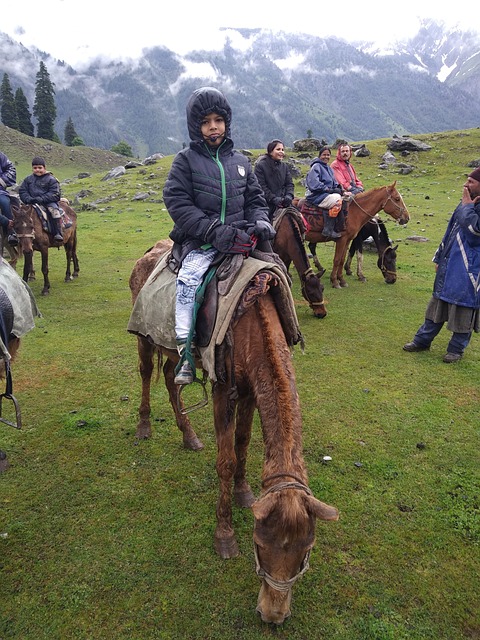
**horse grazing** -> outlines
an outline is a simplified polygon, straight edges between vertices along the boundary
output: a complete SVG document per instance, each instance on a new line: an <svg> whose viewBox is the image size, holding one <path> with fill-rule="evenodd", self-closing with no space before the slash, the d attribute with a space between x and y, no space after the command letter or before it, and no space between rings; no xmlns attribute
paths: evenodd
<svg viewBox="0 0 480 640"><path fill-rule="evenodd" d="M214 537L214 549L224 559L235 557L239 552L232 523L232 482L235 501L241 507L251 507L254 515L254 541L257 572L262 581L256 608L264 622L280 624L289 616L293 583L307 570L310 551L315 543L315 519L338 520L338 511L315 498L309 488L302 450L302 425L299 400L290 350L273 296L278 283L267 275L269 285L261 287L257 277L253 278L256 287L246 290L227 329L224 342L216 348L216 354L223 353L222 375L212 383L213 414L217 445L216 467L219 480L219 496L216 509L217 521ZM137 335L142 391L137 437L144 438L151 436L150 411L150 389L155 353L163 364L163 370L171 404L186 447L197 449L199 441L186 415L182 414L183 403L174 382L174 370L179 357L175 350L155 345L145 337ZM255 407L259 411L265 448L261 496L256 500L246 478L246 463ZM159 241L153 249L135 263L129 282L134 303L159 258L172 247L168 241Z"/></svg>
<svg viewBox="0 0 480 640"><path fill-rule="evenodd" d="M410 216L402 197L396 188L396 181L389 185L377 187L355 195L349 206L346 228L341 237L335 240L335 251L332 271L330 275L330 280L334 288L348 287L343 275L343 268L349 244L358 233L363 226L382 210L401 224L405 224L409 221ZM305 202L302 198L296 204L306 219L309 228L305 237L317 268L321 268L316 259L316 244L331 240L322 235L323 223L323 215L311 212L310 207L305 208Z"/></svg>
<svg viewBox="0 0 480 640"><path fill-rule="evenodd" d="M362 227L357 235L352 241L350 246L345 264L345 269L346 275L352 275L351 265L354 254L356 255L357 263L357 278L364 283L366 279L363 273L363 243L371 236L376 247L378 256L377 265L382 272L386 284L394 284L396 281L396 260L397 256L396 252L398 245L394 246L388 235L385 225L379 218L374 218Z"/></svg>
<svg viewBox="0 0 480 640"><path fill-rule="evenodd" d="M285 264L288 270L292 260L300 278L302 295L309 304L316 318L324 318L327 314L324 299L324 287L319 275L314 273L309 261L305 248L304 241L305 228L299 211L292 206L282 210L274 220L274 227L276 231L273 248Z"/></svg>
<svg viewBox="0 0 480 640"><path fill-rule="evenodd" d="M44 279L44 284L41 294L48 295L50 288L48 261L48 249L53 247L59 248L63 245L65 249L67 264L65 282L69 282L79 274L79 265L77 255L77 217L75 212L66 202L61 200L59 204L72 223L70 227L63 230L63 242L54 241L53 234L44 230L43 226L35 207L29 204L21 204L17 206L12 206L14 221L14 229L17 234L24 259L23 279L27 282L33 271L33 250L40 251L42 259L42 271ZM73 275L70 269L73 262Z"/></svg>

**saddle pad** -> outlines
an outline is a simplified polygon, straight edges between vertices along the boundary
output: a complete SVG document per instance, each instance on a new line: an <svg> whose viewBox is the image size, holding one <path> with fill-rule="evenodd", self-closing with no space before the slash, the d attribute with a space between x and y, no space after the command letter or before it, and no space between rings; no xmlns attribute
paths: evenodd
<svg viewBox="0 0 480 640"><path fill-rule="evenodd" d="M175 328L175 301L176 277L167 266L168 252L162 256L137 296L127 327L128 331L146 338L155 345L176 350ZM216 381L215 362L215 347L223 342L240 298L251 279L262 270L272 271L280 281L281 294L278 298L283 309L279 310L287 341L290 346L299 342L303 345L303 337L300 330L292 296L288 281L282 269L274 263L249 257L243 264L238 276L226 295L220 296L216 323L209 346L199 349L203 367L212 381Z"/></svg>
<svg viewBox="0 0 480 640"><path fill-rule="evenodd" d="M0 260L0 286L8 300L8 306L13 307L13 321L10 332L14 336L20 338L35 327L34 317L41 317L41 314L37 307L33 294L30 288L23 280L17 272L10 266L3 256ZM5 355L5 348L4 355L9 359L8 351Z"/></svg>

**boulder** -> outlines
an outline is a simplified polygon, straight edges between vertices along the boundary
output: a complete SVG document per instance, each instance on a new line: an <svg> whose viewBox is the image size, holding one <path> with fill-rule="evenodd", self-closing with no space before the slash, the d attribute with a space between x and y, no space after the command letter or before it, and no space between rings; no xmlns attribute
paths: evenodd
<svg viewBox="0 0 480 640"><path fill-rule="evenodd" d="M431 146L421 141L412 138L407 136L401 136L394 135L392 139L388 142L387 147L390 151L427 151L432 149Z"/></svg>
<svg viewBox="0 0 480 640"><path fill-rule="evenodd" d="M320 140L316 138L306 138L304 139L296 140L293 144L293 150L296 152L319 151L320 148L328 144L324 139Z"/></svg>

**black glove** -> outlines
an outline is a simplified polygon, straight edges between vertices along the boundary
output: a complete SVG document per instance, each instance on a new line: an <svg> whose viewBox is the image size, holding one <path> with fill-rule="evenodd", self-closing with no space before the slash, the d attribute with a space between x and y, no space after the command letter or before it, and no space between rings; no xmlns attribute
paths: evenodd
<svg viewBox="0 0 480 640"><path fill-rule="evenodd" d="M331 189L331 193L334 194L338 194L342 195L343 193L343 189L340 187L335 188Z"/></svg>
<svg viewBox="0 0 480 640"><path fill-rule="evenodd" d="M222 224L219 220L218 224L213 225L207 232L205 239L216 249L221 253L244 253L248 254L253 248L253 243L248 233L239 229L235 229L233 226Z"/></svg>
<svg viewBox="0 0 480 640"><path fill-rule="evenodd" d="M25 196L22 198L22 202L25 204L31 204L33 201L31 197L29 196Z"/></svg>
<svg viewBox="0 0 480 640"><path fill-rule="evenodd" d="M260 240L272 240L275 236L276 232L270 223L266 221L260 220L255 223L253 230L253 235L257 237Z"/></svg>
<svg viewBox="0 0 480 640"><path fill-rule="evenodd" d="M285 196L283 200L283 207L286 208L290 207L292 203L292 198L289 196Z"/></svg>
<svg viewBox="0 0 480 640"><path fill-rule="evenodd" d="M276 208L280 207L282 204L282 198L280 197L274 197L272 200L272 201Z"/></svg>

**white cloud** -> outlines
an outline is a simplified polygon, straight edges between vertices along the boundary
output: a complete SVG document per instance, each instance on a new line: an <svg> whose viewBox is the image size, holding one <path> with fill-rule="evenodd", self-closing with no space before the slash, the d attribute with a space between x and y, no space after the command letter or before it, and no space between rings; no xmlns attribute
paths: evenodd
<svg viewBox="0 0 480 640"><path fill-rule="evenodd" d="M339 11L330 12L330 19L326 20L325 5L315 0L305 0L300 11L279 10L278 0L244 0L240 3L223 3L214 11L209 10L195 0L186 0L172 5L146 0L137 5L95 0L49 0L48 5L40 7L36 0L23 0L20 11L3 11L0 29L28 47L34 46L78 68L96 56L124 59L139 57L144 48L162 45L182 55L196 49L218 49L228 37L235 48L244 49L249 45L249 33L242 35L231 29L267 29L276 32L303 33L324 37L333 35L349 41L371 41L382 47L393 45L396 41L413 36L418 31L419 19L432 18L451 27L458 24L463 30L472 29L471 0L458 0L453 5L431 0L403 0L400 4L380 3L375 0L344 0Z"/></svg>

